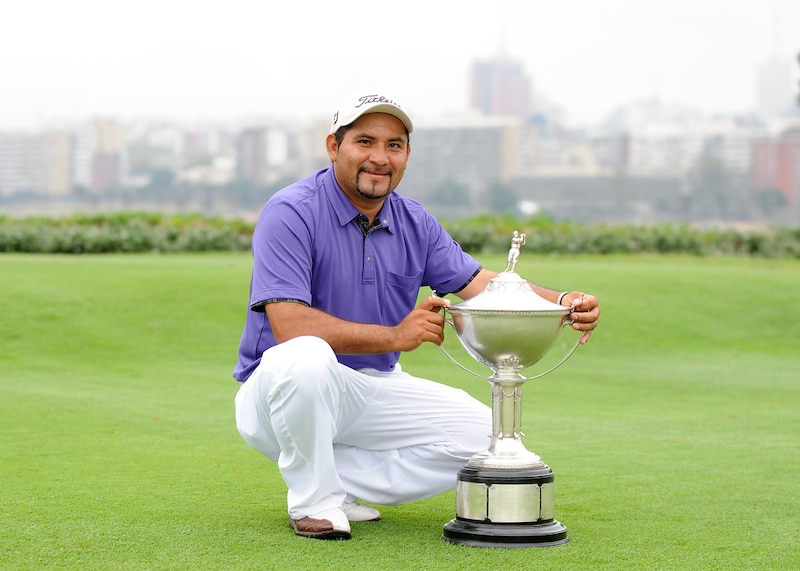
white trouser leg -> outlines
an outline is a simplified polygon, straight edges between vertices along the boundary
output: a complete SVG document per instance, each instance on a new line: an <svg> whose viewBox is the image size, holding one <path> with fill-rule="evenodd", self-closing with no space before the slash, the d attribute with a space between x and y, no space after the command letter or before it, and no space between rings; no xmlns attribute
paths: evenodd
<svg viewBox="0 0 800 571"><path fill-rule="evenodd" d="M488 446L491 427L491 409L459 390L401 372L355 371L338 363L330 347L322 339L301 337L276 346L265 352L260 365L236 396L237 427L247 443L279 463L279 469L289 489L288 499L290 516L297 518L341 505L346 492L375 503L401 504L438 494L455 487L457 472L470 457Z"/></svg>

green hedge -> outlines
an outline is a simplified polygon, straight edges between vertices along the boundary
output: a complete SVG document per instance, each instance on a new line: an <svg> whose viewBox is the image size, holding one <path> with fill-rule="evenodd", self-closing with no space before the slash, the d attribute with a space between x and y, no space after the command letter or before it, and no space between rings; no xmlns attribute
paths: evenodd
<svg viewBox="0 0 800 571"><path fill-rule="evenodd" d="M543 254L594 254L677 253L701 256L718 255L738 255L775 258L800 258L800 227L781 227L744 230L730 227L698 228L688 224L638 226L555 223L547 219L518 220L507 216L483 216L467 220L444 222L445 227L464 248L473 253L501 253L508 250L513 230L526 233L525 251Z"/></svg>
<svg viewBox="0 0 800 571"><path fill-rule="evenodd" d="M102 216L75 216L61 219L35 218L18 219L0 218L0 252L59 253L170 252L230 251L249 250L253 226L243 222L197 216L170 216L129 213L121 213Z"/></svg>
<svg viewBox="0 0 800 571"><path fill-rule="evenodd" d="M699 229L686 225L632 226L557 224L545 219L518 220L507 216L483 216L465 220L445 221L444 225L455 239L468 251L474 253L500 253L508 250L513 229L527 234L525 250L532 253L551 254L678 253L697 255L739 255L778 258L800 258L800 228L783 227L754 230L740 230L729 228ZM76 216L55 219L36 217L20 219L0 217L0 252L62 253L246 251L250 249L253 223L195 215L177 216L135 213L118 213L98 216Z"/></svg>
<svg viewBox="0 0 800 571"><path fill-rule="evenodd" d="M521 227L527 235L525 249L530 252L549 254L681 253L700 256L717 255L739 255L774 258L800 258L800 228L779 228L770 230L746 231L731 229L699 230L684 226L660 226L644 227L587 225L564 228L552 228L541 230L534 227ZM473 230L463 233L473 252L497 253L509 249L511 232L493 233L484 230L482 246L475 240L476 234ZM457 241L462 233L457 229L453 234Z"/></svg>

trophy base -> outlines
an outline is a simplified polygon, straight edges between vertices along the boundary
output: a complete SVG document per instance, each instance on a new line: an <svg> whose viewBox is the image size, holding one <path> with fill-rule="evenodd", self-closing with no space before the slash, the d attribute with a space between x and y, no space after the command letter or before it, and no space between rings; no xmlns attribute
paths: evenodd
<svg viewBox="0 0 800 571"><path fill-rule="evenodd" d="M451 543L480 547L520 548L525 547L548 547L567 543L567 528L554 519L555 497L553 471L545 464L527 469L477 468L468 464L459 471L457 487L457 503L456 518L445 525L442 539Z"/></svg>
<svg viewBox="0 0 800 571"><path fill-rule="evenodd" d="M442 539L451 543L475 547L514 548L551 547L566 544L568 540L566 527L556 521L538 524L499 524L469 521L456 518L445 524Z"/></svg>

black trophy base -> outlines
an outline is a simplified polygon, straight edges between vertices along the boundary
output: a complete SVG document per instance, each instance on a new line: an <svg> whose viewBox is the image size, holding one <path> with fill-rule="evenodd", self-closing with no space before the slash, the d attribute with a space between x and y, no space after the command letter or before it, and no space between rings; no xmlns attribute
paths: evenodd
<svg viewBox="0 0 800 571"><path fill-rule="evenodd" d="M451 543L479 547L518 548L558 546L568 542L566 527L554 519L554 474L546 464L531 468L488 468L465 466L459 472L458 478L456 518L445 525L442 539Z"/></svg>
<svg viewBox="0 0 800 571"><path fill-rule="evenodd" d="M442 539L451 543L477 547L514 548L549 547L562 545L568 542L567 533L567 528L555 520L546 523L524 524L503 524L476 522L456 518L445 524Z"/></svg>

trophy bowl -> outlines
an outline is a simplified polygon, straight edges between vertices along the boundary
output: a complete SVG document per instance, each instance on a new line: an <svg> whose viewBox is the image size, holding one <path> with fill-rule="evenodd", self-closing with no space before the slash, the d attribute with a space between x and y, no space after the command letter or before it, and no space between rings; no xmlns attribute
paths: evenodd
<svg viewBox="0 0 800 571"><path fill-rule="evenodd" d="M562 327L569 322L565 317L569 315L569 310L521 311L512 312L475 310L454 307L448 309L452 315L452 326L460 342L471 357L498 373L507 370L521 371L537 363L553 346Z"/></svg>
<svg viewBox="0 0 800 571"><path fill-rule="evenodd" d="M446 307L445 311L451 315L445 320L453 329L461 344L471 357L494 371L495 375L490 380L512 381L515 377L526 381L546 374L549 370L534 377L522 377L519 372L537 363L553 346L564 326L570 324L571 308L552 303L534 293L528 282L514 272L503 272L491 280L483 292L472 298Z"/></svg>

